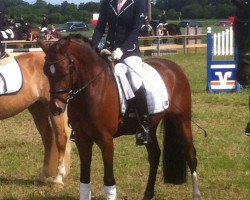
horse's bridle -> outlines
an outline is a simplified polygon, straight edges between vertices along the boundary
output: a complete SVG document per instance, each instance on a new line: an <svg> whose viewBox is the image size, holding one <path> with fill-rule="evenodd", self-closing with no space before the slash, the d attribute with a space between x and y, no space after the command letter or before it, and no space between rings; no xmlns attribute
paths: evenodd
<svg viewBox="0 0 250 200"><path fill-rule="evenodd" d="M45 62L51 65L53 65L62 61L66 59L68 59L69 63L69 68L70 74L69 72L70 80L70 87L66 89L50 90L50 94L56 96L54 95L61 94L68 94L68 97L65 99L59 98L61 97L55 97L66 104L68 104L70 100L71 100L78 94L86 88L93 82L104 72L105 68L98 74L89 81L84 85L78 89L74 89L73 73L74 72L76 68L75 69L75 64L73 60L73 58L72 60L67 52L65 56L65 57L59 60L53 61L48 61L45 57Z"/></svg>

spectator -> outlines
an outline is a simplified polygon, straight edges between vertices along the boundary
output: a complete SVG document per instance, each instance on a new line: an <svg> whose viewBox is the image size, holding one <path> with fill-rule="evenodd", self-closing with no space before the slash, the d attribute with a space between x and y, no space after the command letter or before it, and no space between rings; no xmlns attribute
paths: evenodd
<svg viewBox="0 0 250 200"><path fill-rule="evenodd" d="M46 15L44 13L41 26L41 32L46 32L48 29L48 19Z"/></svg>
<svg viewBox="0 0 250 200"><path fill-rule="evenodd" d="M56 30L54 25L51 25L51 27L48 31L46 40L47 39L48 40L54 39L58 39L60 36L60 35L57 30Z"/></svg>

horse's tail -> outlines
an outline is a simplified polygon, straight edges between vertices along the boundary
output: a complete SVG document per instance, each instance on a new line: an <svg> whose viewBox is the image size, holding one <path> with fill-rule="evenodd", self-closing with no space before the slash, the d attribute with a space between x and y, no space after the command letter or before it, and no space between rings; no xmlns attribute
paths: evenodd
<svg viewBox="0 0 250 200"><path fill-rule="evenodd" d="M164 181L165 183L180 184L186 182L187 170L187 162L186 164L184 145L175 125L170 119L165 119L164 126L165 126L164 130L163 151L163 173Z"/></svg>

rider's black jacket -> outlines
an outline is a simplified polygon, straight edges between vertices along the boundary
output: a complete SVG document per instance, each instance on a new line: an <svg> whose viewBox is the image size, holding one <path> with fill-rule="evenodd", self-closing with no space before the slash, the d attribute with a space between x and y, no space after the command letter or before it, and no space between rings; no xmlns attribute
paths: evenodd
<svg viewBox="0 0 250 200"><path fill-rule="evenodd" d="M92 40L95 47L97 47L105 31L106 25L108 26L108 31L106 39L106 46L110 48L111 51L117 48L121 48L123 52L123 59L129 56L141 56L139 48L138 40L140 29L144 23L145 15L145 0L127 0L118 14L117 7L117 0L103 0L102 2L101 9L98 22L93 35Z"/></svg>

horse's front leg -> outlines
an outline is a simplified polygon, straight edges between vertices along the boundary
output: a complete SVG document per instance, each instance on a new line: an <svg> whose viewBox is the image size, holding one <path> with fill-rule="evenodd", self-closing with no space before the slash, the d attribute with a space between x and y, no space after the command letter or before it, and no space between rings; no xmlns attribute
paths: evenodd
<svg viewBox="0 0 250 200"><path fill-rule="evenodd" d="M106 197L107 200L116 200L117 196L116 189L116 184L114 176L113 167L114 146L113 141L113 137L107 133L104 138L104 136L103 136L101 141L96 141L97 144L101 150L104 164L104 190Z"/></svg>
<svg viewBox="0 0 250 200"><path fill-rule="evenodd" d="M57 116L51 116L52 125L54 129L55 133L55 138L58 150L58 171L57 175L54 180L54 183L61 184L63 185L63 178L65 177L66 173L66 159L65 161L66 148L71 149L70 147L70 143L67 144L68 139L69 129L65 127L67 127L67 116L66 113L62 114ZM67 130L68 134L66 132ZM67 160L68 162L70 161L68 160Z"/></svg>
<svg viewBox="0 0 250 200"><path fill-rule="evenodd" d="M82 132L77 132L76 130L76 136L75 141L78 151L80 159L80 200L90 200L91 198L91 185L90 178L91 164L92 154L93 144L93 140L87 136L87 135Z"/></svg>
<svg viewBox="0 0 250 200"><path fill-rule="evenodd" d="M152 129L151 133L154 133L152 134L151 135L152 143L150 143L147 145L146 146L148 153L148 160L150 165L149 174L146 190L145 191L143 200L149 200L154 198L154 191L156 179L157 171L159 165L160 155L160 147L159 147L156 135L156 129Z"/></svg>

